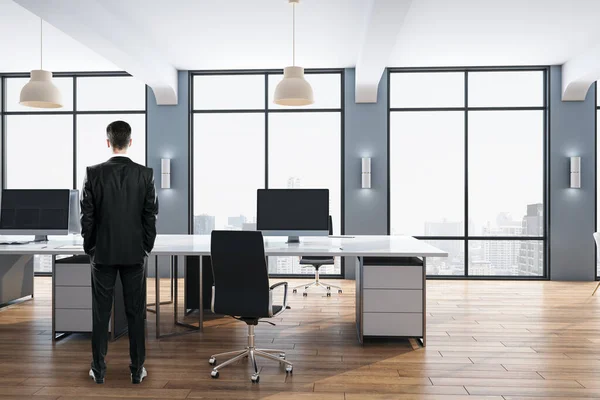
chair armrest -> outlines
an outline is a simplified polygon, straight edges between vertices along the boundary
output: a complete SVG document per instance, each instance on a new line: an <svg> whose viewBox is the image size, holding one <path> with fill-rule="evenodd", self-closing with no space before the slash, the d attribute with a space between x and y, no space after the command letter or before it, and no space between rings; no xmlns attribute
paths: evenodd
<svg viewBox="0 0 600 400"><path fill-rule="evenodd" d="M282 311L286 309L287 307L287 296L288 286L288 282L280 282L271 286L269 290L272 291L272 290L282 286L284 287L284 293L283 306Z"/></svg>

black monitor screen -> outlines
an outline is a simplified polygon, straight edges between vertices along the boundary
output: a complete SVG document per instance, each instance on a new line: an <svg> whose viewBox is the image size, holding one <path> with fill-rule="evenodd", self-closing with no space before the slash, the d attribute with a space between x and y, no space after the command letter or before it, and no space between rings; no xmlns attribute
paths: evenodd
<svg viewBox="0 0 600 400"><path fill-rule="evenodd" d="M0 229L9 230L64 230L69 228L69 202L70 190L50 190L3 190L2 193L0 215Z"/></svg>
<svg viewBox="0 0 600 400"><path fill-rule="evenodd" d="M329 201L329 189L259 189L257 197L257 230L288 231L328 231Z"/></svg>

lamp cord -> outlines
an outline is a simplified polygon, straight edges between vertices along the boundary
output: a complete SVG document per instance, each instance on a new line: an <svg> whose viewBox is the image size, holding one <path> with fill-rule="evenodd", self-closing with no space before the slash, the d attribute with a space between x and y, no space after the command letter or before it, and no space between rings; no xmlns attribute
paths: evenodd
<svg viewBox="0 0 600 400"><path fill-rule="evenodd" d="M295 9L296 3L292 3L293 7L293 66L295 66Z"/></svg>
<svg viewBox="0 0 600 400"><path fill-rule="evenodd" d="M43 21L40 17L40 70L44 69L43 68Z"/></svg>

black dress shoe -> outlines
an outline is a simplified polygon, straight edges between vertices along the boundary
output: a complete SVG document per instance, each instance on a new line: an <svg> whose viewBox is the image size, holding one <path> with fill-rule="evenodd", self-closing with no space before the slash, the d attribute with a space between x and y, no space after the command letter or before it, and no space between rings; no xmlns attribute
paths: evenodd
<svg viewBox="0 0 600 400"><path fill-rule="evenodd" d="M143 380L148 375L146 370L143 366L142 369L138 374L131 374L131 379L133 384L140 384Z"/></svg>
<svg viewBox="0 0 600 400"><path fill-rule="evenodd" d="M105 382L104 376L96 376L96 375L93 370L94 369L90 369L89 372L89 376L92 377L97 384L104 384Z"/></svg>

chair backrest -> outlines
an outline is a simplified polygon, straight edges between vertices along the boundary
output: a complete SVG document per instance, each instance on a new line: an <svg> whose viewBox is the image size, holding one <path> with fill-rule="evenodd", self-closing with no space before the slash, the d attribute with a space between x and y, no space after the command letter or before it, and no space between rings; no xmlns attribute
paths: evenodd
<svg viewBox="0 0 600 400"><path fill-rule="evenodd" d="M263 237L261 231L219 231L213 230L211 236L211 256L215 290L214 307L215 313L241 317L269 317L269 282L267 265L265 255Z"/></svg>
<svg viewBox="0 0 600 400"><path fill-rule="evenodd" d="M325 261L323 260L329 261L334 260L334 257L316 256L302 256L301 259L301 264L303 259L305 265L307 262L321 261ZM329 235L333 235L333 229L332 218L330 214L328 217Z"/></svg>
<svg viewBox="0 0 600 400"><path fill-rule="evenodd" d="M598 259L600 259L600 232L595 232L593 235L594 239L596 243L596 244Z"/></svg>

